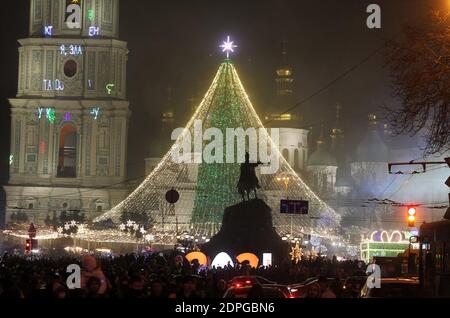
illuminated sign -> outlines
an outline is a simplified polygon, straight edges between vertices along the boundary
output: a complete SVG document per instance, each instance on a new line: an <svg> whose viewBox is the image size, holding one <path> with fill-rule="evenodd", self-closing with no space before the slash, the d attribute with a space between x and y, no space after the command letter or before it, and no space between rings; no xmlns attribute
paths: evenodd
<svg viewBox="0 0 450 318"><path fill-rule="evenodd" d="M52 108L47 108L46 111L46 116L49 121L49 122L53 124L56 118L56 114L54 109Z"/></svg>
<svg viewBox="0 0 450 318"><path fill-rule="evenodd" d="M251 267L256 268L257 268L259 263L259 259L255 254L251 253L243 253L239 255L236 258L239 263L243 263L247 261Z"/></svg>
<svg viewBox="0 0 450 318"><path fill-rule="evenodd" d="M55 81L51 80L44 79L43 81L43 85L44 83L43 89L48 91L53 90L61 91L64 90L64 83L58 79L54 80Z"/></svg>
<svg viewBox="0 0 450 318"><path fill-rule="evenodd" d="M100 27L92 26L90 28L89 26L89 31L88 35L92 37L98 35L96 36L100 35Z"/></svg>
<svg viewBox="0 0 450 318"><path fill-rule="evenodd" d="M280 203L280 213L285 214L308 214L309 204L309 202L304 200L281 200Z"/></svg>
<svg viewBox="0 0 450 318"><path fill-rule="evenodd" d="M95 16L94 11L93 9L89 9L88 12L88 19L91 23L93 21Z"/></svg>
<svg viewBox="0 0 450 318"><path fill-rule="evenodd" d="M66 56L70 55L74 56L81 55L83 54L83 50L81 46L79 45L71 45L67 46L65 45L61 45L59 49L60 54Z"/></svg>
<svg viewBox="0 0 450 318"><path fill-rule="evenodd" d="M70 29L80 29L81 27L81 8L80 1L78 0L66 0L66 14L65 18L66 26Z"/></svg>
<svg viewBox="0 0 450 318"><path fill-rule="evenodd" d="M95 121L98 117L100 112L100 108L98 107L94 107L92 108L91 109L90 113L92 116L94 120L95 118Z"/></svg>
<svg viewBox="0 0 450 318"><path fill-rule="evenodd" d="M263 266L272 266L272 253L263 253Z"/></svg>
<svg viewBox="0 0 450 318"><path fill-rule="evenodd" d="M222 267L222 268L228 265L233 266L234 266L233 262L231 258L227 253L223 252L221 252L215 257L211 265L213 267Z"/></svg>
<svg viewBox="0 0 450 318"><path fill-rule="evenodd" d="M116 85L111 83L106 85L107 94L110 95L111 95L113 90L115 86Z"/></svg>
<svg viewBox="0 0 450 318"><path fill-rule="evenodd" d="M205 266L208 264L207 256L203 253L198 251L194 251L194 252L189 253L184 257L190 262L188 263L192 263L195 259L196 260L198 261L200 265Z"/></svg>
<svg viewBox="0 0 450 318"><path fill-rule="evenodd" d="M378 256L395 257L399 254L404 252L409 246L408 233L403 232L396 230L389 233L383 230L384 231L376 231L372 232L369 238L362 240L360 247L361 255L361 259L367 262L370 262L374 256Z"/></svg>
<svg viewBox="0 0 450 318"><path fill-rule="evenodd" d="M44 35L47 37L51 37L53 33L53 26L44 26Z"/></svg>
<svg viewBox="0 0 450 318"><path fill-rule="evenodd" d="M402 234L400 231L396 230L390 233L390 234L386 231L373 231L370 237L370 242L386 242L393 243L393 242L397 243L404 242L408 242L408 241L404 239Z"/></svg>
<svg viewBox="0 0 450 318"><path fill-rule="evenodd" d="M39 119L41 119L45 113L46 118L53 124L56 118L56 113L54 109L55 108L47 108L39 107L38 110L37 114Z"/></svg>

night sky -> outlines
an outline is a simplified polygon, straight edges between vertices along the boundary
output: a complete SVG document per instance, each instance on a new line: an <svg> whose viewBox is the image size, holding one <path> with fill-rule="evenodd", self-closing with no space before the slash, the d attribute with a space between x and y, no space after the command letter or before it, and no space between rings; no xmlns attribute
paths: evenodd
<svg viewBox="0 0 450 318"><path fill-rule="evenodd" d="M389 75L383 67L383 57L379 52L363 63L359 63L382 46L385 40L397 36L405 23L414 24L425 15L430 7L444 0L322 0L318 1L302 0L292 1L282 0L228 0L224 1L200 0L155 1L151 0L122 0L120 6L120 39L128 42L129 53L127 93L132 112L129 130L128 157L128 176L133 177L142 175L144 171L144 158L149 154L154 136L160 131L159 120L161 112L167 109L168 86L172 88L172 104L179 126L183 126L191 114L189 98L193 95L199 97L204 95L223 57L218 47L226 36L230 35L238 46L233 62L260 117L268 110L282 112L272 102L275 87L274 72L280 61L281 41L287 41L289 60L295 74L295 99L299 101L319 91L334 79L349 69L354 68L348 75L293 111L305 117L305 127L313 126L313 134L318 135L322 122L330 128L337 102L343 106L344 131L350 144L357 142L367 127L367 113L378 110L381 104L393 105L397 102L390 97ZM28 36L29 0L2 1L1 18L0 105L0 183L7 182L10 130L10 113L7 98L14 97L17 91L18 47L17 39ZM366 28L366 6L371 3L378 3L382 9L382 28L378 30Z"/></svg>

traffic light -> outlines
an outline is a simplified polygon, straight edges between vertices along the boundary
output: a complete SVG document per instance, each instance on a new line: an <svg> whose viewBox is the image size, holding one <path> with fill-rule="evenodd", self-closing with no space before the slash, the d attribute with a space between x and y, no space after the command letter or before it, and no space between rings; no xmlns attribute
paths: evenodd
<svg viewBox="0 0 450 318"><path fill-rule="evenodd" d="M25 253L30 253L32 248L32 244L31 239L27 239L25 243Z"/></svg>
<svg viewBox="0 0 450 318"><path fill-rule="evenodd" d="M416 216L416 208L414 207L409 207L408 210L408 225L409 227L413 227L415 226Z"/></svg>

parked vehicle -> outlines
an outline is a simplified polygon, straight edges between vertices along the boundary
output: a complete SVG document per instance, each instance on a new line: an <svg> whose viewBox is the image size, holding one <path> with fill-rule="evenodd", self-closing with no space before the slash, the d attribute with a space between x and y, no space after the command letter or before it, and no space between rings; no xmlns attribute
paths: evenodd
<svg viewBox="0 0 450 318"><path fill-rule="evenodd" d="M421 290L419 280L416 278L408 278L398 277L396 278L381 278L380 283L380 288L370 288L367 283L363 287L361 291L360 297L363 298L414 298L427 297Z"/></svg>

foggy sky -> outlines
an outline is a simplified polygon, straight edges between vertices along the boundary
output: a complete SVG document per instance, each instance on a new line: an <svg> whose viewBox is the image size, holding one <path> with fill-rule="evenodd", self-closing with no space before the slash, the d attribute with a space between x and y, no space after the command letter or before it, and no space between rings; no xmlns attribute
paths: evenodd
<svg viewBox="0 0 450 318"><path fill-rule="evenodd" d="M404 23L414 23L424 16L433 1L419 0L300 0L294 1L282 0L228 0L224 1L200 0L155 1L151 0L122 0L120 4L120 39L128 42L129 51L127 93L132 113L129 130L127 174L131 177L143 174L144 160L152 145L152 137L159 133L160 113L167 109L167 90L170 85L173 92L172 106L180 127L192 116L188 98L195 94L198 98L204 95L223 57L218 47L226 36L230 35L239 47L232 59L257 112L262 118L266 111L284 111L273 104L275 70L280 61L281 41L287 41L289 61L294 71L296 100L300 101L318 91L335 78L368 56L388 39L398 35ZM381 104L393 105L397 102L390 97L389 75L383 67L382 54L376 54L328 89L296 109L295 113L305 116L305 127L313 126L313 134L318 134L321 122L330 128L335 112L334 107L339 102L343 108L344 133L350 144L355 144L367 127L367 113L378 110ZM17 39L28 36L29 0L6 1L1 8L1 31L2 46L0 64L1 83L0 94L0 181L5 183L9 152L9 106L6 99L15 96L17 90L18 48ZM366 28L366 6L371 3L378 3L382 9L382 27L379 31Z"/></svg>

